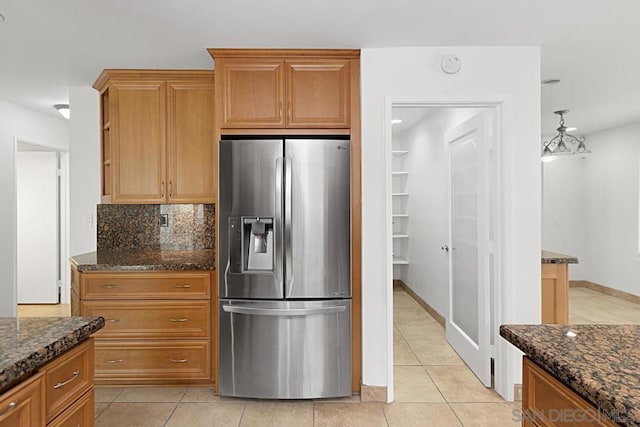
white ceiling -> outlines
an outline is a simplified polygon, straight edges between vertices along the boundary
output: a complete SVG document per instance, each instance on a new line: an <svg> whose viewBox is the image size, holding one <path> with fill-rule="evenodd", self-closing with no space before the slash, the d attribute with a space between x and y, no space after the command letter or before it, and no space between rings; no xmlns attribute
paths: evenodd
<svg viewBox="0 0 640 427"><path fill-rule="evenodd" d="M113 0L100 2L93 0L0 0L0 12L7 18L0 26L0 99L56 115L52 105L68 101L68 86L92 84L102 68L212 68L212 61L206 51L206 47L239 47L362 48L404 46L425 46L540 45L542 54L542 78L562 78L562 84L542 88L543 133L550 133L558 125L552 110L563 108L572 109L566 124L580 127L579 134L640 119L640 80L636 76L640 67L640 50L636 45L640 39L640 2L636 0L605 1L601 0L347 0L208 0Z"/></svg>

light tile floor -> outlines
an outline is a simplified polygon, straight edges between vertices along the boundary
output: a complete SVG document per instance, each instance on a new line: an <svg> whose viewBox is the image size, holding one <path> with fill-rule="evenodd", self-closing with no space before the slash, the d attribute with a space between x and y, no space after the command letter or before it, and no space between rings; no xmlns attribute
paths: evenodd
<svg viewBox="0 0 640 427"><path fill-rule="evenodd" d="M146 427L165 426L350 426L518 426L519 403L505 402L494 392L481 384L446 341L443 328L406 293L400 290L394 292L394 322L395 400L393 404L361 403L357 397L329 400L307 401L266 401L237 399L215 396L210 388L96 388L96 426L142 426ZM583 288L570 288L570 317L572 323L640 323L640 305ZM19 306L19 316L55 316L68 315L68 306L56 310L51 306Z"/></svg>

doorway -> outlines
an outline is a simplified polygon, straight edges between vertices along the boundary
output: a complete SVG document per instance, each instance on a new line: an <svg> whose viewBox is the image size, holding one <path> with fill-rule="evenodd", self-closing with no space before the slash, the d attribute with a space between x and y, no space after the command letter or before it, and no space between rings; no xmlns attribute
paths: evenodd
<svg viewBox="0 0 640 427"><path fill-rule="evenodd" d="M67 177L68 163L68 153L45 146L27 142L16 139L15 145L16 151L15 161L16 181L16 222L17 298L19 315L28 315L32 310L29 305L42 304L57 305L68 303L67 280L68 238L67 209L68 181ZM50 307L58 313L64 312L66 307Z"/></svg>
<svg viewBox="0 0 640 427"><path fill-rule="evenodd" d="M499 330L495 311L499 276L498 233L499 229L498 122L498 106L491 105L392 104L390 120L395 119L391 131L387 179L389 223L387 238L393 272L394 358L408 360L414 356L441 392L447 387L436 382L452 375L459 375L471 384L478 386L478 393L482 395L484 387L492 388L493 344ZM395 389L396 400L403 399L402 390ZM397 377L396 387L404 380ZM486 390L493 398L497 395L492 391ZM399 372L408 370L394 367Z"/></svg>

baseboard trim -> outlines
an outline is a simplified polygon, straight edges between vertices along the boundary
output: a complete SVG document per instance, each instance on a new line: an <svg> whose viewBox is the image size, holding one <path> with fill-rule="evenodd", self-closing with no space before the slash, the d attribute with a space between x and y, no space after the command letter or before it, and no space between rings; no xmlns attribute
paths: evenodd
<svg viewBox="0 0 640 427"><path fill-rule="evenodd" d="M387 402L387 386L373 386L361 384L361 393L361 402Z"/></svg>
<svg viewBox="0 0 640 427"><path fill-rule="evenodd" d="M446 322L445 318L441 315L419 296L405 283L401 280L393 280L393 286L402 289L410 295L413 299L417 301L419 305L423 308L443 327L445 327Z"/></svg>
<svg viewBox="0 0 640 427"><path fill-rule="evenodd" d="M569 287L584 287L608 295L620 298L624 300L632 302L640 305L640 296L623 291L622 291L592 282L584 280L576 280L572 281L569 281Z"/></svg>

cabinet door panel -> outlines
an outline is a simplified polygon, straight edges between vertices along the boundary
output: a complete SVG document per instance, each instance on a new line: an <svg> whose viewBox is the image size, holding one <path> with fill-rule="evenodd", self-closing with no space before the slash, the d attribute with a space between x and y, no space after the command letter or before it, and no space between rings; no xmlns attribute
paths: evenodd
<svg viewBox="0 0 640 427"><path fill-rule="evenodd" d="M350 60L333 60L327 59L325 60L305 60L287 61L287 115L286 126L290 128L348 128L350 124Z"/></svg>
<svg viewBox="0 0 640 427"><path fill-rule="evenodd" d="M45 417L45 408L44 403L45 395L43 374L40 373L16 386L0 396L0 427L27 427L40 426L44 425Z"/></svg>
<svg viewBox="0 0 640 427"><path fill-rule="evenodd" d="M162 203L165 199L166 130L165 91L166 84L162 81L147 81L143 82L110 82L110 101L112 106L110 142L112 149L113 192L111 202L116 203Z"/></svg>
<svg viewBox="0 0 640 427"><path fill-rule="evenodd" d="M279 60L251 59L241 59L239 60L227 60L221 61L220 72L215 75L223 92L219 94L222 98L221 112L222 116L221 128L284 128L283 110L284 106L283 61Z"/></svg>
<svg viewBox="0 0 640 427"><path fill-rule="evenodd" d="M215 199L215 188L214 151L216 146L214 139L214 81L210 80L181 82L168 82L168 155L168 184L167 195L169 203L213 203Z"/></svg>

